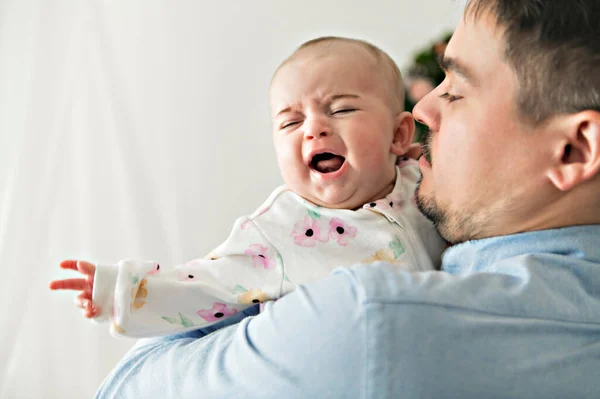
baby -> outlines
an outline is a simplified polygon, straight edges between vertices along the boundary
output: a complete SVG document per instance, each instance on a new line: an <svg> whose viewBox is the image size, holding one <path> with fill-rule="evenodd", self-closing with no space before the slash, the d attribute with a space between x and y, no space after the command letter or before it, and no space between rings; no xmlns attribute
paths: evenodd
<svg viewBox="0 0 600 399"><path fill-rule="evenodd" d="M285 185L275 190L258 210L237 220L228 239L204 259L197 259L170 269L153 262L126 260L114 265L95 265L82 261L63 261L61 267L80 271L86 278L52 281L50 289L73 289L82 291L77 300L87 316L99 320L110 320L113 334L134 337L162 335L205 327L229 317L257 303L278 299L299 285L327 276L337 266L384 261L408 270L423 271L435 269L445 246L432 225L418 212L412 196L419 176L417 162L405 160L397 162L407 151L413 138L414 124L411 114L403 111L404 87L398 67L386 53L365 41L327 36L304 43L276 71L271 82L270 99L275 149Z"/></svg>

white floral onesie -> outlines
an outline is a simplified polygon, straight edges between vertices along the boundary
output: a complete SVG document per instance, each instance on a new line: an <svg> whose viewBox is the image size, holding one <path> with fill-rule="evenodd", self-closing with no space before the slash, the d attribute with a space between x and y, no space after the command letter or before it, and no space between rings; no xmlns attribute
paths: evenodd
<svg viewBox="0 0 600 399"><path fill-rule="evenodd" d="M111 320L113 334L134 337L164 335L204 327L224 319L256 303L277 299L293 290L296 286L325 277L336 267L379 261L393 263L408 270L431 270L437 267L445 245L430 222L421 215L415 205L413 196L419 174L415 161L407 161L397 167L396 182L392 193L357 210L332 209L316 206L284 187L277 188L255 213L237 220L228 239L214 250L207 258L196 259L174 268L165 268L155 262L124 260L115 265L98 265L94 283L93 302L102 311L96 320Z"/></svg>

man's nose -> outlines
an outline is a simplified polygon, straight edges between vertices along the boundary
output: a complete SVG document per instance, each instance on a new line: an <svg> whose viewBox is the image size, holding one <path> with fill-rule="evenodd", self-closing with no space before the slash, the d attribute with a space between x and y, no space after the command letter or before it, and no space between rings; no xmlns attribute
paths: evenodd
<svg viewBox="0 0 600 399"><path fill-rule="evenodd" d="M414 119L418 122L427 126L430 130L435 131L439 130L440 116L440 109L439 111L440 104L438 96L435 94L436 90L435 89L423 97L414 107L412 112Z"/></svg>
<svg viewBox="0 0 600 399"><path fill-rule="evenodd" d="M306 120L304 124L304 140L311 140L326 137L331 135L331 127L323 117L313 117Z"/></svg>

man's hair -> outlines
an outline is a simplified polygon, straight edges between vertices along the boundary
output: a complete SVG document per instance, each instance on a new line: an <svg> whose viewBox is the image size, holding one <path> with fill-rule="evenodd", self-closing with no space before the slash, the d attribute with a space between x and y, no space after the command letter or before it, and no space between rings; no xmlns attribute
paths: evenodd
<svg viewBox="0 0 600 399"><path fill-rule="evenodd" d="M600 0L470 0L466 7L464 17L476 18L483 14L489 13L496 21L497 26L502 29L505 42L504 57L516 73L519 85L518 94L518 110L525 119L537 125L555 114L572 113L588 110L600 111Z"/></svg>
<svg viewBox="0 0 600 399"><path fill-rule="evenodd" d="M388 89L394 100L398 100L399 109L403 109L405 92L404 84L401 73L396 63L387 53L376 46L364 40L333 36L324 36L307 41L302 44L286 59L282 62L274 73L273 78L282 67L294 59L305 50L311 48L321 47L325 50L330 46L340 43L348 43L360 46L373 56L378 65L381 69L385 79L390 82Z"/></svg>

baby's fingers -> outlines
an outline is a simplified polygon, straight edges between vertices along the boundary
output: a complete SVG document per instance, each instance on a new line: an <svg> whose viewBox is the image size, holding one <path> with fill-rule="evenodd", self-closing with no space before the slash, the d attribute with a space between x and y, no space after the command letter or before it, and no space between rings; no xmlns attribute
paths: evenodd
<svg viewBox="0 0 600 399"><path fill-rule="evenodd" d="M84 279L78 278L69 279L57 280L51 281L49 287L52 290L79 290L83 291L88 287L89 283Z"/></svg>
<svg viewBox="0 0 600 399"><path fill-rule="evenodd" d="M90 308L86 309L84 313L86 318L93 318L97 316L100 312L100 311L97 307L93 306Z"/></svg>
<svg viewBox="0 0 600 399"><path fill-rule="evenodd" d="M95 265L91 263L86 261L69 260L65 260L60 263L60 268L75 270L87 275L93 275L96 269Z"/></svg>
<svg viewBox="0 0 600 399"><path fill-rule="evenodd" d="M100 312L98 308L95 306L87 293L83 293L75 298L75 303L77 307L81 308L84 312L85 317L90 318L97 316Z"/></svg>

